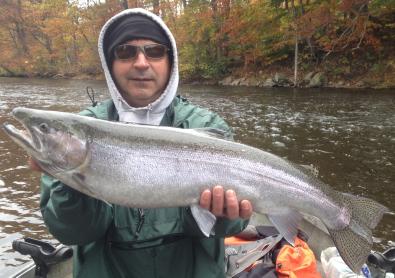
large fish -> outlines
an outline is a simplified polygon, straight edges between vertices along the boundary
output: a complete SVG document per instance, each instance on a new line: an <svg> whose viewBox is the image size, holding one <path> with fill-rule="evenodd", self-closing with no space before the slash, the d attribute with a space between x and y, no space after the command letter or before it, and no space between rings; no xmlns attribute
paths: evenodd
<svg viewBox="0 0 395 278"><path fill-rule="evenodd" d="M381 219L387 208L369 199L338 192L289 162L277 156L249 146L219 138L221 131L204 129L192 130L137 125L105 121L68 113L20 108L15 108L12 113L15 118L24 125L28 132L19 130L10 124L4 124L3 128L10 137L28 152L46 172L73 188L93 197L110 203L139 208L191 206L193 214L204 234L209 235L213 223L206 225L211 214L198 206L200 194L204 189L217 184L223 185L225 189L233 189L240 200L246 199L251 201L255 212L268 215L273 224L288 241L292 242L297 232L297 224L301 217L302 212L319 218L327 228L343 259L354 272L358 273L372 248L372 231Z"/></svg>

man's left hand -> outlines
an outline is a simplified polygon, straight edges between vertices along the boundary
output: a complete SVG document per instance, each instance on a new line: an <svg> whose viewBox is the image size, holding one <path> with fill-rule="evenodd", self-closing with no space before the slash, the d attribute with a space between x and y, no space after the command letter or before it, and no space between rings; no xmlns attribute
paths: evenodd
<svg viewBox="0 0 395 278"><path fill-rule="evenodd" d="M250 201L246 200L238 201L235 191L230 189L225 192L222 186L216 186L211 190L208 189L203 191L200 198L200 206L206 209L211 211L215 216L220 217L226 217L231 220L241 217L239 218L247 219L251 217L253 211Z"/></svg>

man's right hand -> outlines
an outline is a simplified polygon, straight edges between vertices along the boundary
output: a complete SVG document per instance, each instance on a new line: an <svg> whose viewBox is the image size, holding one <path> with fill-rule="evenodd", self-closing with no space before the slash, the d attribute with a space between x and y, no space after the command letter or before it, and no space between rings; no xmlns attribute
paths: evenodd
<svg viewBox="0 0 395 278"><path fill-rule="evenodd" d="M38 164L32 157L29 157L28 162L28 164L31 170L40 172L44 172L43 170Z"/></svg>

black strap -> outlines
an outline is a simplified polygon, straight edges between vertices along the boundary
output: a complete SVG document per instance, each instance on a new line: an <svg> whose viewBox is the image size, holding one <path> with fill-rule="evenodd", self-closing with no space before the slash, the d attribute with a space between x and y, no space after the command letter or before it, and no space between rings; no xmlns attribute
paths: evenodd
<svg viewBox="0 0 395 278"><path fill-rule="evenodd" d="M244 271L238 274L231 278L277 278L277 276L275 266L271 260L269 255L268 255L263 258L262 263L259 264L255 266L252 270L248 271Z"/></svg>
<svg viewBox="0 0 395 278"><path fill-rule="evenodd" d="M153 238L155 239L151 239L143 241L120 242L116 241L111 241L111 247L122 250L129 250L145 248L151 248L154 246L149 246L140 247L139 245L142 243L148 243L152 241L153 242L159 238ZM176 234L172 235L168 235L163 237L160 237L161 241L160 245L163 245L172 243L181 240L185 239L185 235L181 234Z"/></svg>
<svg viewBox="0 0 395 278"><path fill-rule="evenodd" d="M88 96L92 103L92 106L95 107L98 103L95 99L95 92L93 88L89 86L86 87L86 92Z"/></svg>

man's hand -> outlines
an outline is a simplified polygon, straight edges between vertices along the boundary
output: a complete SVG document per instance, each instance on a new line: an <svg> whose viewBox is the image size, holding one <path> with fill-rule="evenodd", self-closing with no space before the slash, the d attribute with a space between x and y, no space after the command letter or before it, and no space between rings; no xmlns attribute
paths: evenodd
<svg viewBox="0 0 395 278"><path fill-rule="evenodd" d="M41 168L35 160L31 157L29 157L28 162L28 164L31 170L41 172L43 172L42 168Z"/></svg>
<svg viewBox="0 0 395 278"><path fill-rule="evenodd" d="M245 219L251 218L252 212L252 206L249 200L243 200L239 202L235 193L233 190L227 190L225 193L222 186L215 186L212 191L208 189L203 191L200 198L200 206L206 209L211 211L215 216L220 217L226 217L232 220L239 217Z"/></svg>

